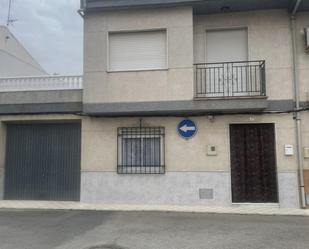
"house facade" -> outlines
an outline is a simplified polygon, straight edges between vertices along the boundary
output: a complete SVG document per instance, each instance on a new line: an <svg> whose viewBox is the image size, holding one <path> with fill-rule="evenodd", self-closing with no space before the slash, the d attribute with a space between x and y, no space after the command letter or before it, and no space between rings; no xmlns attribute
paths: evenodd
<svg viewBox="0 0 309 249"><path fill-rule="evenodd" d="M271 1L261 4L258 0L244 1L225 1L169 0L131 1L87 0L81 2L80 12L84 20L84 74L82 83L80 77L52 77L24 82L20 79L9 85L7 79L0 79L3 89L0 94L1 147L2 191L4 199L72 200L91 203L158 205L190 205L227 206L254 203L290 208L305 207L309 189L309 122L308 103L309 55L306 51L306 29L309 25L309 4L305 1ZM38 82L32 89L31 82Z"/></svg>

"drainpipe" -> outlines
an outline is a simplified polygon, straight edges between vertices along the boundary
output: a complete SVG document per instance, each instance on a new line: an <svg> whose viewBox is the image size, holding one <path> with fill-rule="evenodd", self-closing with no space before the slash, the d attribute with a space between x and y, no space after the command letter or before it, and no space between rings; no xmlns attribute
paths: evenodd
<svg viewBox="0 0 309 249"><path fill-rule="evenodd" d="M297 69L298 69L297 42L296 35L297 37L296 30L296 17L297 11L302 0L297 0L294 8L291 14L291 32L292 36L293 58L293 77L294 85L295 105L294 114L296 125L296 132L297 154L297 158L299 174L299 184L300 204L301 208L306 208L306 202L304 184L303 160L302 149L301 125L300 103L299 84L299 77Z"/></svg>

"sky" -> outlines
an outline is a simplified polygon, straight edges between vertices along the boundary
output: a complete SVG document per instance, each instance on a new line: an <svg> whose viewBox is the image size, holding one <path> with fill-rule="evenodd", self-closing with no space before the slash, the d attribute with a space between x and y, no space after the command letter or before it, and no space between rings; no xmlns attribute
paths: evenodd
<svg viewBox="0 0 309 249"><path fill-rule="evenodd" d="M14 35L46 71L50 74L73 75L81 75L83 62L83 21L77 12L79 8L80 0L12 0L12 4L11 19L18 19L8 27ZM8 12L9 0L0 0L0 25L6 25L7 16Z"/></svg>

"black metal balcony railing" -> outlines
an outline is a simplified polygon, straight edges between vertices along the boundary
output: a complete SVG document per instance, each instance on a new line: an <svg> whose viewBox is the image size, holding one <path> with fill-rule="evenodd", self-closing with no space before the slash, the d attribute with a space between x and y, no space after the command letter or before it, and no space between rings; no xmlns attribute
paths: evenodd
<svg viewBox="0 0 309 249"><path fill-rule="evenodd" d="M195 97L200 98L241 97L266 96L265 61L244 61L240 62L207 63L195 64Z"/></svg>

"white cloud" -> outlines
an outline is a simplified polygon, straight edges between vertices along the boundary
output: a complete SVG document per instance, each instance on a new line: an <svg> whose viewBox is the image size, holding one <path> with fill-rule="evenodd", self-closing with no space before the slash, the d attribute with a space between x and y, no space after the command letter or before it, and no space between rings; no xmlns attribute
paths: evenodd
<svg viewBox="0 0 309 249"><path fill-rule="evenodd" d="M83 50L82 18L77 13L80 1L76 0L13 0L12 11L12 18L19 20L9 27L13 33L33 56L43 67L48 73L71 74L82 74ZM8 8L8 0L0 0L0 24L5 25L6 19Z"/></svg>

